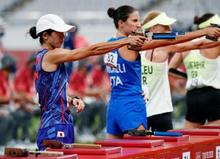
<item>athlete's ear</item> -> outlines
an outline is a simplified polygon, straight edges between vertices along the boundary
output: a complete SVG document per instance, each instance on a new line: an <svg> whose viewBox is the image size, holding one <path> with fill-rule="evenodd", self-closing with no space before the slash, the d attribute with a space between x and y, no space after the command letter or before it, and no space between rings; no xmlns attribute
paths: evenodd
<svg viewBox="0 0 220 159"><path fill-rule="evenodd" d="M119 20L118 23L118 27L119 27L123 26L124 22L121 20Z"/></svg>
<svg viewBox="0 0 220 159"><path fill-rule="evenodd" d="M48 35L49 35L47 32L43 32L42 37L45 41L46 40L48 39Z"/></svg>

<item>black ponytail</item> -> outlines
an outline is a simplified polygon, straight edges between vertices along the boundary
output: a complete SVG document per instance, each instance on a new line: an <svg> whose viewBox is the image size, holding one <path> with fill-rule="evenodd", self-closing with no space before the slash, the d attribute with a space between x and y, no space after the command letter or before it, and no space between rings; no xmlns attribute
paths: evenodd
<svg viewBox="0 0 220 159"><path fill-rule="evenodd" d="M115 12L116 12L115 8L109 8L107 12L107 13L109 17L114 19Z"/></svg>
<svg viewBox="0 0 220 159"><path fill-rule="evenodd" d="M210 13L206 13L204 14L200 17L196 16L194 18L194 24L198 25L206 21L214 16L216 14Z"/></svg>
<svg viewBox="0 0 220 159"><path fill-rule="evenodd" d="M118 28L118 21L121 20L124 22L128 19L129 15L130 14L134 12L135 11L137 11L134 7L126 5L122 6L121 6L116 9L112 8L112 7L107 10L107 13L109 17L113 18L114 22L116 28Z"/></svg>
<svg viewBox="0 0 220 159"><path fill-rule="evenodd" d="M30 28L29 31L30 36L34 39L37 39L39 37L36 32L36 27L34 26Z"/></svg>
<svg viewBox="0 0 220 159"><path fill-rule="evenodd" d="M196 16L194 18L194 24L198 25L199 23L199 18L200 17Z"/></svg>
<svg viewBox="0 0 220 159"><path fill-rule="evenodd" d="M49 34L50 36L53 31L54 33L54 30L50 29L43 31L37 34L36 29L36 27L34 26L30 28L28 33L29 33L30 35L33 39L37 39L39 37L41 38L39 40L42 45L44 43L43 36L44 31L45 32Z"/></svg>

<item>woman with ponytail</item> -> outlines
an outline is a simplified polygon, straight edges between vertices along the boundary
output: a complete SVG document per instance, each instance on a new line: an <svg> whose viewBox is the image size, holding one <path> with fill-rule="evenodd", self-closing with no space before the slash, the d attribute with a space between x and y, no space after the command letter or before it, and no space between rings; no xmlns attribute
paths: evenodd
<svg viewBox="0 0 220 159"><path fill-rule="evenodd" d="M111 83L111 95L108 106L107 111L107 128L108 138L121 138L131 130L135 129L140 130L147 129L146 108L144 98L142 95L141 76L141 57L138 51L153 49L159 47L175 44L188 41L205 35L214 36L220 36L220 29L214 28L203 30L187 33L185 35L179 36L174 40L145 40L143 46L134 50L128 49L128 47L123 47L116 49L109 53L105 55L104 59L107 66L107 70L109 74ZM127 37L137 30L141 28L140 17L138 11L134 8L130 6L125 5L117 8L109 8L107 12L108 16L113 19L114 24L116 29L116 34L108 41L117 41Z"/></svg>
<svg viewBox="0 0 220 159"><path fill-rule="evenodd" d="M63 143L74 143L73 119L70 112L71 107L75 107L77 112L83 111L85 105L83 101L77 97L68 97L66 92L67 88L67 74L64 62L76 61L90 56L103 54L118 48L129 44L131 45L142 46L143 42L143 37L130 37L122 39L118 41L112 42L105 42L96 44L86 47L72 50L62 49L61 46L64 40L64 33L70 31L74 31L76 27L66 24L59 16L52 14L48 14L39 18L35 26L31 28L29 32L33 39L39 38L41 45L42 45L42 49L36 53L36 70L35 75L36 81L35 81L37 93L38 93L41 112L41 118L40 127L37 136L37 144L40 150L46 149L45 148L42 141L47 140L57 140Z"/></svg>
<svg viewBox="0 0 220 159"><path fill-rule="evenodd" d="M206 47L195 50L184 52L181 54L176 54L172 59L170 63L170 68L176 68L182 63L186 66L187 79L186 87L187 91L186 98L187 110L185 118L185 123L184 128L195 128L199 127L204 124L208 123L209 124L220 124L220 42L218 41L214 43L207 39L203 38L194 42L201 41L208 44L212 48ZM194 18L194 22L199 30L210 28L211 24L215 24L220 25L220 18L217 14L207 13L202 16ZM218 45L212 45L216 43Z"/></svg>

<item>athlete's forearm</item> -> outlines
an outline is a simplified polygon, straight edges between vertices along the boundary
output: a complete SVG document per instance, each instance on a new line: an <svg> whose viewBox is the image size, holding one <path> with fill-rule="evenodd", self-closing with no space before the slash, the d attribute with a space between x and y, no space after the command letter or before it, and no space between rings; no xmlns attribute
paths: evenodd
<svg viewBox="0 0 220 159"><path fill-rule="evenodd" d="M211 37L216 38L220 36L220 28L210 27L208 27L206 28L192 32L187 33L183 36L177 36L176 42L177 41L179 43L185 42L191 40L201 37L206 35L207 36ZM201 44L200 46L202 46Z"/></svg>
<svg viewBox="0 0 220 159"><path fill-rule="evenodd" d="M220 35L220 28L219 28L210 27L206 28L192 32L187 33L184 35L180 35L175 37L177 38L173 40L154 40L146 42L145 43L142 47L141 51L142 50L144 50L153 49L159 47L170 45L172 45L189 41L206 35L212 37L219 37Z"/></svg>
<svg viewBox="0 0 220 159"><path fill-rule="evenodd" d="M206 34L205 30L196 30L198 31L189 32L184 35L181 35L177 36L174 43L180 43L192 40L198 38L199 38L206 35L207 33Z"/></svg>
<svg viewBox="0 0 220 159"><path fill-rule="evenodd" d="M202 49L211 48L215 47L220 46L220 41L215 42L211 41L206 41L208 42L202 42L202 44L200 45L198 49Z"/></svg>
<svg viewBox="0 0 220 159"><path fill-rule="evenodd" d="M191 32L186 33L185 35L181 35L177 36L175 40L172 41L174 45L175 44L185 42L198 38L199 38L206 35L211 36L219 36L219 29L214 28L210 27L212 28L207 28Z"/></svg>
<svg viewBox="0 0 220 159"><path fill-rule="evenodd" d="M204 44L204 40L200 40L198 41L193 42L193 41L177 44L175 45L171 45L164 48L168 51L166 52L173 53L180 53L196 49L200 49L205 43Z"/></svg>
<svg viewBox="0 0 220 159"><path fill-rule="evenodd" d="M192 41L187 42L174 45L169 45L171 46L164 47L164 51L165 50L170 53L180 53L192 50L199 49L203 49L215 47L220 46L220 41L211 41L203 39L202 40Z"/></svg>
<svg viewBox="0 0 220 159"><path fill-rule="evenodd" d="M113 50L129 44L129 42L128 38L125 38L123 39L112 42L104 42L96 44L83 48L76 49L72 50L60 49L60 48L53 51L55 53L50 54L46 57L48 61L52 61L50 63L60 64L59 63L74 61L82 59L87 57L90 56L104 54Z"/></svg>
<svg viewBox="0 0 220 159"><path fill-rule="evenodd" d="M128 44L129 44L129 40L126 38L112 42L105 42L92 45L89 49L90 53L90 55L98 55L106 53L115 49L119 48Z"/></svg>

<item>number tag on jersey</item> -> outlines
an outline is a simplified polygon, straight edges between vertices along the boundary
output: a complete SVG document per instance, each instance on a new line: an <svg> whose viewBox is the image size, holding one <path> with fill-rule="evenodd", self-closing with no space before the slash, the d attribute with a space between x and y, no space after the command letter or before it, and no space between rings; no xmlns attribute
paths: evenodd
<svg viewBox="0 0 220 159"><path fill-rule="evenodd" d="M117 68L117 63L118 55L115 53L111 52L109 53L104 56L104 60L105 64L110 66L111 67Z"/></svg>

